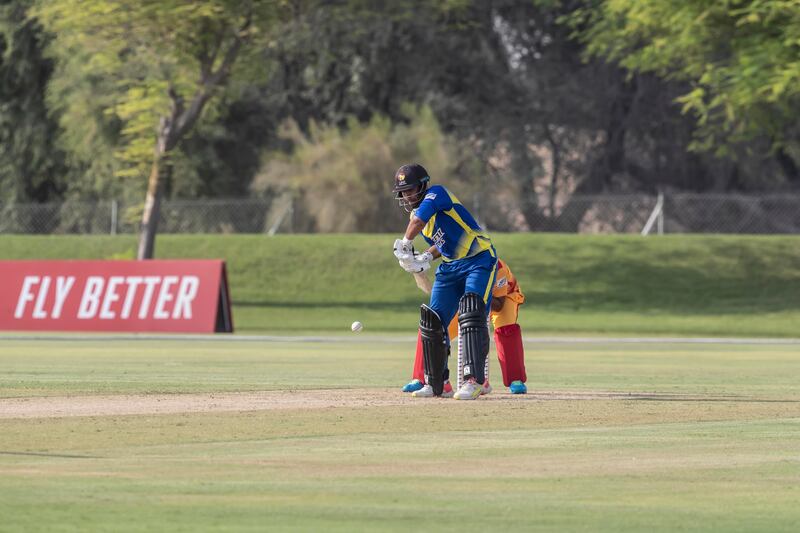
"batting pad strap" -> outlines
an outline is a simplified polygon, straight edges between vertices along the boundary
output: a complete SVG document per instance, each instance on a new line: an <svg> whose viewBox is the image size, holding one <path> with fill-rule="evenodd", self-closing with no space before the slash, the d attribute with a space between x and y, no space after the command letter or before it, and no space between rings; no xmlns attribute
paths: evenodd
<svg viewBox="0 0 800 533"><path fill-rule="evenodd" d="M424 303L420 312L420 335L423 351L423 358L426 381L433 389L434 394L438 396L442 394L444 383L444 374L447 356L447 349L442 321L438 314Z"/></svg>
<svg viewBox="0 0 800 533"><path fill-rule="evenodd" d="M485 379L485 364L490 342L486 316L486 307L482 298L474 293L466 293L459 302L459 325L461 332L461 339L464 344L463 354L464 364L464 378L474 377L478 383L483 383Z"/></svg>

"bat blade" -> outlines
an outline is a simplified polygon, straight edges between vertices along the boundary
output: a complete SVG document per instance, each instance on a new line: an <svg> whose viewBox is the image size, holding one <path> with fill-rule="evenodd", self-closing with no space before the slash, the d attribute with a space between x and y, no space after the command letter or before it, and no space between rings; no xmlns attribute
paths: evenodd
<svg viewBox="0 0 800 533"><path fill-rule="evenodd" d="M413 275L417 286L421 290L426 294L430 295L432 291L432 283L428 277L423 271L419 273L414 273Z"/></svg>

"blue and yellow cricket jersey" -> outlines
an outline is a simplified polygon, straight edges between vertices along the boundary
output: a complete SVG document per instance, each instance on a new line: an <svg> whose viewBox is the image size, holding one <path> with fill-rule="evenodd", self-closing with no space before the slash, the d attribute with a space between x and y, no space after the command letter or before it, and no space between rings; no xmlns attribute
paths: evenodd
<svg viewBox="0 0 800 533"><path fill-rule="evenodd" d="M422 236L429 245L436 246L441 253L443 261L448 262L471 257L487 250L494 256L491 240L468 211L453 194L441 185L433 185L428 190L425 197L413 214L427 224L423 229Z"/></svg>

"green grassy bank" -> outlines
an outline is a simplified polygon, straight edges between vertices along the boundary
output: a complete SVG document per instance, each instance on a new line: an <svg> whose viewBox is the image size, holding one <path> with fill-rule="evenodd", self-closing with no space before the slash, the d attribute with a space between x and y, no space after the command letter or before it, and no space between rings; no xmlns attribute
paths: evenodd
<svg viewBox="0 0 800 533"><path fill-rule="evenodd" d="M800 337L800 237L708 236L667 236L663 237L502 234L493 236L499 255L508 261L528 299L519 316L524 331L530 334L574 333L587 334L761 336ZM392 235L161 235L157 243L157 258L225 258L228 264L237 330L245 332L347 332L350 322L361 319L368 331L414 332L418 305L425 300L412 281L397 265L391 253ZM0 259L111 258L132 258L136 243L133 236L0 236Z"/></svg>

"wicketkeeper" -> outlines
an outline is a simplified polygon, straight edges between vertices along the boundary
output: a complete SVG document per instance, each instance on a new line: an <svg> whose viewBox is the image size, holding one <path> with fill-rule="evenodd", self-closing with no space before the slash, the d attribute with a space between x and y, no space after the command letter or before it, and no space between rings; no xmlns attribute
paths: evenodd
<svg viewBox="0 0 800 533"><path fill-rule="evenodd" d="M498 258L496 280L492 293L490 317L494 331L494 337L504 385L514 394L525 394L527 390L526 382L527 380L521 331L518 321L519 306L524 303L525 298L515 277L506 263ZM412 380L402 388L403 392L412 392L414 396L426 396L423 357L423 346L420 332L418 336ZM458 324L456 316L447 328L451 339L458 334ZM487 373L482 389L482 395L492 392ZM446 381L443 396L453 389Z"/></svg>
<svg viewBox="0 0 800 533"><path fill-rule="evenodd" d="M480 396L485 377L484 368L489 348L487 318L495 280L497 255L489 237L458 199L442 185L429 185L430 175L419 163L401 166L395 174L393 191L401 206L410 213L410 220L403 237L395 241L394 252L401 266L410 273L427 271L433 258L441 256L443 261L437 268L429 304L421 306L420 331L426 382L432 396L442 396L449 373L447 366L450 342L446 327L457 313L463 348L464 368L464 383L454 395L456 399L474 400ZM417 255L412 247L413 239L420 233L431 248Z"/></svg>

